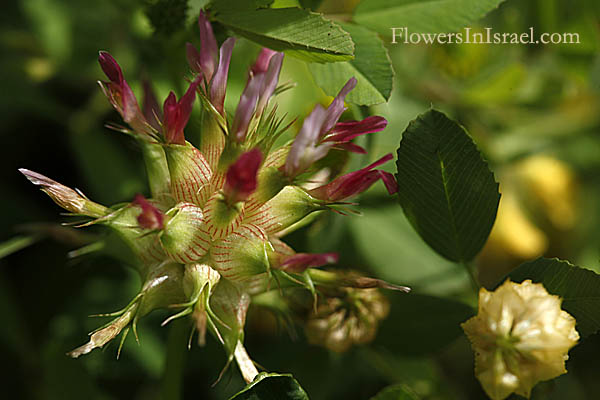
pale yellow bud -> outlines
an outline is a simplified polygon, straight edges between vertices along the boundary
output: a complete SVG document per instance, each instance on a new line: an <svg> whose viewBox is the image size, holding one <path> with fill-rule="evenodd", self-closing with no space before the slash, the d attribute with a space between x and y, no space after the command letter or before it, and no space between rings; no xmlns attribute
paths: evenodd
<svg viewBox="0 0 600 400"><path fill-rule="evenodd" d="M478 315L463 323L462 327L470 341L475 354L475 373L487 394L494 400L504 399L513 392L528 398L534 385L541 381L548 380L566 373L565 362L568 358L568 352L578 341L579 335L575 328L575 319L561 308L561 299L557 296L549 294L542 284L533 284L530 279L519 284L508 280L494 292L490 292L483 288L480 290Z"/></svg>

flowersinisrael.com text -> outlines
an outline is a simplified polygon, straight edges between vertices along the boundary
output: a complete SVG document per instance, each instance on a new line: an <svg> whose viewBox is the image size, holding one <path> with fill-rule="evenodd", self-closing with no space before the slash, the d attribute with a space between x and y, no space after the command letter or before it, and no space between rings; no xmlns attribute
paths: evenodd
<svg viewBox="0 0 600 400"><path fill-rule="evenodd" d="M580 44L579 33L542 33L537 37L534 31L534 27L530 27L528 31L520 33L494 32L493 28L486 27L481 30L477 30L467 27L458 32L448 33L426 33L410 32L407 27L396 27L391 28L392 36L391 44L432 44L436 43L441 44L547 44Z"/></svg>

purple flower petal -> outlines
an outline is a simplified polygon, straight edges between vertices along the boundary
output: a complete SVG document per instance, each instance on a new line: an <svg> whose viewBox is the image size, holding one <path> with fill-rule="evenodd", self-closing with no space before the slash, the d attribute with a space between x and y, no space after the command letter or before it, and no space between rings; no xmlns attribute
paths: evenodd
<svg viewBox="0 0 600 400"><path fill-rule="evenodd" d="M316 105L312 112L306 117L300 130L291 146L286 162L284 166L284 170L287 176L292 178L303 172L311 164L326 155L332 144L323 144L317 148L316 145L319 135L319 131L327 116L327 112L321 105Z"/></svg>
<svg viewBox="0 0 600 400"><path fill-rule="evenodd" d="M256 114L260 116L274 92L277 86L282 65L284 54L280 52L281 53L274 53L271 58L264 78L256 110Z"/></svg>
<svg viewBox="0 0 600 400"><path fill-rule="evenodd" d="M232 130L235 140L239 142L243 142L247 134L247 130L250 122L255 112L257 103L263 83L265 77L263 73L258 75L250 77L239 101L234 118Z"/></svg>
<svg viewBox="0 0 600 400"><path fill-rule="evenodd" d="M200 11L198 22L200 33L200 37L201 43L199 55L199 65L203 73L207 80L210 80L213 76L215 69L218 52L217 42L210 23L202 11Z"/></svg>
<svg viewBox="0 0 600 400"><path fill-rule="evenodd" d="M269 66L272 56L278 53L268 48L262 48L262 49L257 58L255 62L251 68L251 73L254 75L266 72Z"/></svg>
<svg viewBox="0 0 600 400"><path fill-rule="evenodd" d="M356 78L352 77L348 81L340 91L338 95L334 99L327 109L328 115L326 119L321 128L320 135L321 137L331 130L338 121L345 109L344 104L345 98L350 91L353 90L357 83Z"/></svg>
<svg viewBox="0 0 600 400"><path fill-rule="evenodd" d="M224 115L224 104L226 89L228 72L231 56L235 42L235 38L229 38L221 45L219 63L217 70L212 78L210 98L213 105L220 113L222 115Z"/></svg>

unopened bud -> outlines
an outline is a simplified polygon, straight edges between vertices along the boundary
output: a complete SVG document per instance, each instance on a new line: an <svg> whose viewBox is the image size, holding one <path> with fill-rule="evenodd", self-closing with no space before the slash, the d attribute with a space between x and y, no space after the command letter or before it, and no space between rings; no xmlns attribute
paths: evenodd
<svg viewBox="0 0 600 400"><path fill-rule="evenodd" d="M310 343L322 346L337 352L347 351L352 345L368 343L375 338L379 323L389 314L389 301L376 289L345 289L339 296L327 298L320 301L315 312L310 315L305 327L306 336Z"/></svg>
<svg viewBox="0 0 600 400"><path fill-rule="evenodd" d="M41 190L51 197L55 203L64 209L72 213L97 218L104 216L107 211L106 207L91 201L78 192L47 177L38 173L22 168L18 170L33 184L40 187Z"/></svg>
<svg viewBox="0 0 600 400"><path fill-rule="evenodd" d="M257 173L262 161L262 152L258 149L254 149L244 153L228 168L225 181L224 190L225 196L229 204L233 204L247 199L257 188Z"/></svg>
<svg viewBox="0 0 600 400"><path fill-rule="evenodd" d="M160 210L159 210L147 200L140 194L137 194L134 199L133 204L140 206L141 212L137 218L138 223L142 228L147 229L155 230L163 228L163 224L164 216Z"/></svg>

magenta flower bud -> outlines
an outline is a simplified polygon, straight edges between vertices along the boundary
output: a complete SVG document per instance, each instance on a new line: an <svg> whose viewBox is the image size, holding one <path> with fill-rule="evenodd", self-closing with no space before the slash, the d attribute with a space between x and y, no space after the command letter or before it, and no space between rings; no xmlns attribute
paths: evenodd
<svg viewBox="0 0 600 400"><path fill-rule="evenodd" d="M217 42L210 23L202 11L200 11L198 22L200 33L201 46L197 63L201 71L207 79L210 79L214 73L217 60L218 52Z"/></svg>
<svg viewBox="0 0 600 400"><path fill-rule="evenodd" d="M266 72L269 66L271 59L277 52L268 48L262 48L255 62L251 68L251 74L255 75Z"/></svg>
<svg viewBox="0 0 600 400"><path fill-rule="evenodd" d="M132 203L133 204L140 206L142 213L136 218L141 228L155 230L163 228L164 215L160 210L153 205L140 194L136 194Z"/></svg>
<svg viewBox="0 0 600 400"><path fill-rule="evenodd" d="M218 50L217 42L210 24L204 13L201 11L198 19L198 23L200 32L200 52L190 43L186 43L186 56L192 70L201 75L196 78L202 83L202 87L208 91L210 87L210 93L206 93L212 104L219 113L224 117L224 103L229 65L232 52L235 42L235 38L228 38ZM208 83L209 87L204 87L204 82Z"/></svg>
<svg viewBox="0 0 600 400"><path fill-rule="evenodd" d="M186 44L186 57L189 65L192 70L196 73L203 74L201 66L200 57L200 53L195 47L192 43L188 42Z"/></svg>
<svg viewBox="0 0 600 400"><path fill-rule="evenodd" d="M144 93L142 109L145 118L148 123L157 131L161 131L161 124L163 117L158 101L150 83L148 80L144 79L142 83Z"/></svg>
<svg viewBox="0 0 600 400"><path fill-rule="evenodd" d="M98 60L103 71L112 83L119 85L121 85L124 80L122 71L120 67L116 61L109 53L104 51L100 51Z"/></svg>
<svg viewBox="0 0 600 400"><path fill-rule="evenodd" d="M233 137L234 140L240 143L244 141L247 135L250 122L255 113L256 107L261 91L265 75L261 74L257 76L250 77L239 101L234 118L232 129Z"/></svg>
<svg viewBox="0 0 600 400"><path fill-rule="evenodd" d="M286 175L292 179L306 170L314 162L326 156L333 143L328 143L317 145L319 138L319 133L327 117L327 112L321 105L316 105L312 112L306 117L300 130L291 146L289 153L283 168Z"/></svg>
<svg viewBox="0 0 600 400"><path fill-rule="evenodd" d="M263 49L250 71L250 75L237 107L232 130L236 141L243 142L248 134L248 128L253 117L259 118L263 112L278 83L283 57L283 53L277 53L267 49ZM264 64L268 61L268 65Z"/></svg>
<svg viewBox="0 0 600 400"><path fill-rule="evenodd" d="M194 80L190 85L188 89L177 103L175 93L171 92L163 104L164 120L163 125L164 135L167 143L183 145L185 144L185 139L183 130L189 119L192 111L193 103L195 99L195 93L199 80Z"/></svg>
<svg viewBox="0 0 600 400"><path fill-rule="evenodd" d="M379 179L383 181L390 195L397 192L397 184L392 174L379 170L373 170L373 168L393 159L393 155L390 153L365 168L344 175L325 185L309 191L309 194L318 199L333 202L342 201L361 193L366 190Z"/></svg>
<svg viewBox="0 0 600 400"><path fill-rule="evenodd" d="M235 44L235 38L228 38L222 45L220 49L219 65L212 79L210 90L210 98L213 105L221 115L225 115L224 108L224 104L229 66L234 44Z"/></svg>
<svg viewBox="0 0 600 400"><path fill-rule="evenodd" d="M245 200L257 189L257 173L262 161L262 152L258 149L254 149L242 154L235 163L228 168L225 181L224 190L226 198L230 204Z"/></svg>
<svg viewBox="0 0 600 400"><path fill-rule="evenodd" d="M121 68L113 57L108 52L100 51L98 60L102 69L111 82L99 82L102 89L112 105L121 115L125 122L129 124L134 130L140 133L148 133L147 123L140 109L134 94L124 78Z"/></svg>
<svg viewBox="0 0 600 400"><path fill-rule="evenodd" d="M344 103L345 98L350 91L353 90L357 83L356 78L352 77L348 81L340 91L338 95L334 99L327 109L327 116L325 120L322 125L320 132L320 137L322 137L334 127L345 110Z"/></svg>
<svg viewBox="0 0 600 400"><path fill-rule="evenodd" d="M281 263L279 269L285 270L286 272L299 273L303 272L308 268L313 267L317 267L329 264L333 264L338 262L339 256L337 253L298 253L284 258Z"/></svg>
<svg viewBox="0 0 600 400"><path fill-rule="evenodd" d="M361 147L349 142L357 137L365 134L378 132L383 130L387 125L387 121L385 118L378 116L371 116L359 121L338 122L331 131L330 133L325 136L322 142L334 142L336 147L344 149L351 152L366 154L366 151Z"/></svg>
<svg viewBox="0 0 600 400"><path fill-rule="evenodd" d="M277 86L282 65L284 54L280 52L273 52L269 62L268 68L265 72L265 77L264 77L260 95L256 110L256 115L260 116L263 112L270 98L273 94Z"/></svg>

